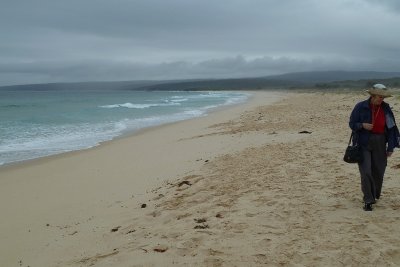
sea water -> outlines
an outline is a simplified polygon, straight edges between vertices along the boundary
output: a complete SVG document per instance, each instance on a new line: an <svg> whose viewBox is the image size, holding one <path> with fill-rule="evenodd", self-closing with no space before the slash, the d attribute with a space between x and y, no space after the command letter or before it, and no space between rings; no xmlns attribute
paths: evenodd
<svg viewBox="0 0 400 267"><path fill-rule="evenodd" d="M206 115L211 110L221 106L234 104L245 101L249 95L243 92L211 91L190 92L180 91L131 91L117 90L87 91L71 90L39 91L25 90L21 91L11 90L5 91L0 89L0 165L4 164L93 147L104 141L144 128Z"/></svg>

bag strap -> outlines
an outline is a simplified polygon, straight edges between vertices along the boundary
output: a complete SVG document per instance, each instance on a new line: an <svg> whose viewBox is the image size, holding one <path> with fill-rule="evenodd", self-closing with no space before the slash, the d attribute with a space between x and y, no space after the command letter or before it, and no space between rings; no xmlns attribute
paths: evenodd
<svg viewBox="0 0 400 267"><path fill-rule="evenodd" d="M353 136L354 133L352 131L349 141L348 146L350 146Z"/></svg>

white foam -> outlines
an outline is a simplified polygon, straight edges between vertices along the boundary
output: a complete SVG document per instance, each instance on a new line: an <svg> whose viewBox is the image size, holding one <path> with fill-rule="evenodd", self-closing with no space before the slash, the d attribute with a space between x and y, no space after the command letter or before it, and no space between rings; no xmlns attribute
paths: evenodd
<svg viewBox="0 0 400 267"><path fill-rule="evenodd" d="M185 102L189 100L188 98L178 98L176 99L172 99L169 101L174 102Z"/></svg>
<svg viewBox="0 0 400 267"><path fill-rule="evenodd" d="M235 96L237 97L232 97L227 99L224 105L231 105L241 103L246 101L250 95L251 94L242 94L244 95Z"/></svg>
<svg viewBox="0 0 400 267"><path fill-rule="evenodd" d="M138 104L128 103L125 103L121 104L115 104L99 106L101 108L105 108L109 109L116 108L126 108L143 109L152 107L165 106L170 106L179 105L179 103L175 103L159 104Z"/></svg>

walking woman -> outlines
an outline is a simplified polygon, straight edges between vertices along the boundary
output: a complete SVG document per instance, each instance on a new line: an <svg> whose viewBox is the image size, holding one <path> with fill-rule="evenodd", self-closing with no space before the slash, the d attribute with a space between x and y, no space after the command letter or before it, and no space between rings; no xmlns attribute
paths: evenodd
<svg viewBox="0 0 400 267"><path fill-rule="evenodd" d="M353 143L358 143L362 148L364 158L363 162L358 164L361 180L361 187L363 195L364 207L362 208L366 211L372 211L372 205L380 198L382 189L383 179L387 163L387 157L390 157L395 147L399 147L398 139L399 133L395 120L394 115L389 105L383 101L385 97L390 97L391 95L383 84L375 84L372 88L366 91L371 95L368 99L356 104L351 114L349 124L354 134Z"/></svg>

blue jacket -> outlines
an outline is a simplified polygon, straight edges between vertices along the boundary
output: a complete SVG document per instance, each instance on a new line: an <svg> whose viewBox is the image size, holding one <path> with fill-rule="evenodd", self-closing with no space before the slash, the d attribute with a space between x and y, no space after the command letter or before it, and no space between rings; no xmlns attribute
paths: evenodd
<svg viewBox="0 0 400 267"><path fill-rule="evenodd" d="M372 112L370 106L370 99L357 103L354 108L351 114L349 124L350 127L353 131L354 135L353 140L353 144L357 143L365 148L368 144L370 132L362 127L362 123L372 123ZM400 136L399 131L396 125L394 115L390 107L386 102L382 102L381 107L383 108L385 116L385 134L387 145L387 152L393 152L394 148L399 146L399 140Z"/></svg>

